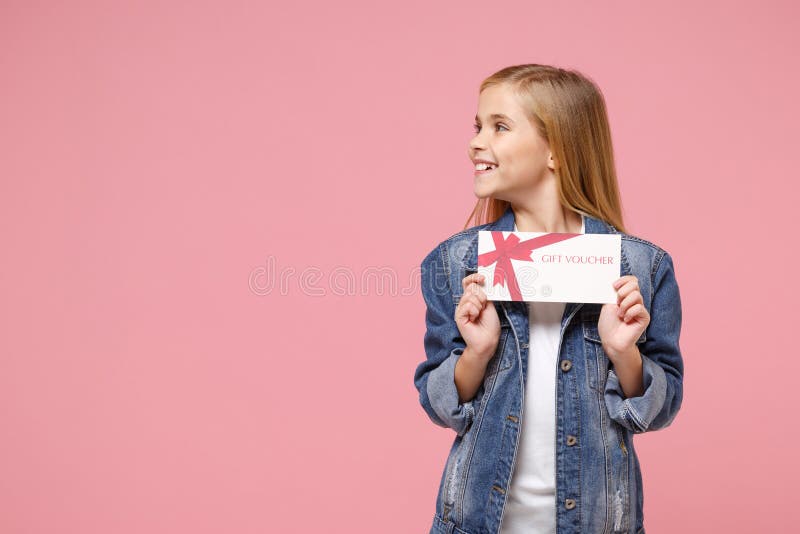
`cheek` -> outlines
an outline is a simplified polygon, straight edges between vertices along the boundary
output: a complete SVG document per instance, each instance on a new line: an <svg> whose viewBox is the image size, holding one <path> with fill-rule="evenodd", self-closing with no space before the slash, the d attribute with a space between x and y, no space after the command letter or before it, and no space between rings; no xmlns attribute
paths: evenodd
<svg viewBox="0 0 800 534"><path fill-rule="evenodd" d="M518 154L510 155L506 160L506 171L508 175L523 177L528 176L537 171L537 160L529 154L520 153Z"/></svg>
<svg viewBox="0 0 800 534"><path fill-rule="evenodd" d="M520 169L525 168L529 169L536 166L542 158L541 153L541 147L528 144L517 144L505 152L505 161L516 168Z"/></svg>

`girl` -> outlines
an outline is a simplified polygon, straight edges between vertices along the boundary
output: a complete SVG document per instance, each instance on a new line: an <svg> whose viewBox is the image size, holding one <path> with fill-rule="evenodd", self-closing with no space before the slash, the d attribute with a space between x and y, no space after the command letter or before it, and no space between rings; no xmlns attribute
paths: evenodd
<svg viewBox="0 0 800 534"><path fill-rule="evenodd" d="M672 422L682 403L683 362L679 346L681 303L671 256L658 245L625 233L604 99L595 85L579 72L535 64L506 67L485 80L480 87L475 134L467 150L475 166L474 191L479 200L464 229L439 244L422 260L422 291L426 306L425 360L416 367L414 380L423 408L434 423L457 432L441 477L431 533L463 534L582 533L644 533L642 479L632 435L666 427ZM488 301L484 290L490 282L476 272L478 234L479 230L621 234L620 277L613 285L618 297L615 304Z"/></svg>

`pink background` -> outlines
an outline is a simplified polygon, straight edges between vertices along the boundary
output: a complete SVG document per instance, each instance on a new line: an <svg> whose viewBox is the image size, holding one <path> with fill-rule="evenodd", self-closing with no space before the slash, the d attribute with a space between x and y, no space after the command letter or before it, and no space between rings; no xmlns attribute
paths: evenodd
<svg viewBox="0 0 800 534"><path fill-rule="evenodd" d="M649 532L785 532L792 528L798 466L795 410L800 359L796 355L797 229L798 9L793 2L594 2L407 2L391 7L381 2L256 3L249 2L3 2L0 6L0 294L0 533L423 533L430 527L441 470L455 433L431 424L418 403L412 372L423 357L424 307L416 277L423 254L461 227L474 201L467 150L480 80L507 64L538 62L579 69L597 81L608 102L628 231L665 247L673 256L684 305L685 403L672 427L637 437L645 484L645 524ZM289 281L269 289L267 271Z"/></svg>

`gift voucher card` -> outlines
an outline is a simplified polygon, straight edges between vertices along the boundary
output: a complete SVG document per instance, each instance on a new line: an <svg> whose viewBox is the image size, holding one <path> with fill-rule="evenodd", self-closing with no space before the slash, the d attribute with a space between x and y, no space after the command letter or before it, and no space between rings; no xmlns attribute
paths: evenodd
<svg viewBox="0 0 800 534"><path fill-rule="evenodd" d="M535 301L589 303L616 303L617 297L612 283L620 277L621 234L550 233L507 231L479 231L477 272L485 276L483 288L489 300L498 301Z"/></svg>

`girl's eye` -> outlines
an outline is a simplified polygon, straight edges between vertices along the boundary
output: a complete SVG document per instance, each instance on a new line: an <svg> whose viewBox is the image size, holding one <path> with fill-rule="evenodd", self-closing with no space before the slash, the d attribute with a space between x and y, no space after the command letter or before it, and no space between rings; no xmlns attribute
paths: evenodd
<svg viewBox="0 0 800 534"><path fill-rule="evenodd" d="M476 124L474 124L474 130L476 134L480 132L480 125ZM496 126L501 127L507 130L509 129L504 125L500 123L497 123Z"/></svg>

